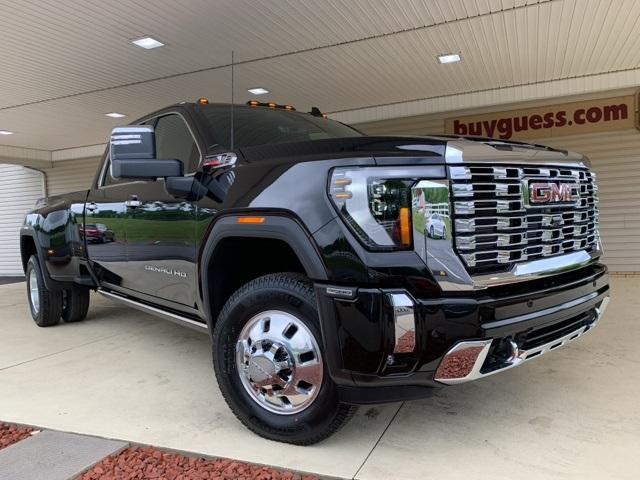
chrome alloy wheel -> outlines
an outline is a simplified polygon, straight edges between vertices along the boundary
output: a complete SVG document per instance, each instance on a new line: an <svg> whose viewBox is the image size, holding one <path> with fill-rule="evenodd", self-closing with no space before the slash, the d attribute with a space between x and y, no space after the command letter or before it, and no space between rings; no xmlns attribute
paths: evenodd
<svg viewBox="0 0 640 480"><path fill-rule="evenodd" d="M298 413L311 405L319 393L323 377L323 363L318 343L307 326L295 316L285 312L273 310L259 313L251 318L240 333L236 347L236 365L242 384L253 400L264 409L274 413L287 415Z"/></svg>
<svg viewBox="0 0 640 480"><path fill-rule="evenodd" d="M30 298L31 307L35 316L40 312L39 311L40 304L38 284L36 273L34 269L32 268L29 275L28 283L28 287Z"/></svg>

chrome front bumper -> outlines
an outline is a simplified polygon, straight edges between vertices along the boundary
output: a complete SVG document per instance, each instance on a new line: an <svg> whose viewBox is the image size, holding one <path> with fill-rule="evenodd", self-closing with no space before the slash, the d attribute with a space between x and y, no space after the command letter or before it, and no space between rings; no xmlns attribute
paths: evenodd
<svg viewBox="0 0 640 480"><path fill-rule="evenodd" d="M487 371L482 371L486 359L494 339L489 339L466 341L459 342L445 354L436 372L435 380L443 384L452 385L476 380L517 366L527 361L545 354L555 349L571 343L593 329L601 318L608 305L610 299L607 295L595 309L595 318L593 322L552 341L528 350L519 349L515 343L511 340L511 356L498 366Z"/></svg>

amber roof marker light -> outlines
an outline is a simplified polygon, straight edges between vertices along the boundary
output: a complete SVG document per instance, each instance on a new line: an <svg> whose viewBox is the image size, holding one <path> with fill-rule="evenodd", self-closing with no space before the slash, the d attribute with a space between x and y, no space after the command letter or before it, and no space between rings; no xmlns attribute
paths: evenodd
<svg viewBox="0 0 640 480"><path fill-rule="evenodd" d="M257 217L248 216L244 217L238 217L237 219L237 223L240 224L261 224L265 222L266 218L264 217Z"/></svg>
<svg viewBox="0 0 640 480"><path fill-rule="evenodd" d="M267 107L271 109L279 109L289 111L297 111L292 105L287 104L283 105L277 104L273 102L260 102L256 100L250 100L245 104L252 107Z"/></svg>

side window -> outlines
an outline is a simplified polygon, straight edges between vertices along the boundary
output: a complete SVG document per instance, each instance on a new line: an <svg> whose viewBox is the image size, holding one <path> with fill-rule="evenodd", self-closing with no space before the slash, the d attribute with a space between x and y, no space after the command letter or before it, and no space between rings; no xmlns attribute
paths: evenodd
<svg viewBox="0 0 640 480"><path fill-rule="evenodd" d="M173 114L169 114L158 119L155 130L156 138L156 154L158 159L178 159L184 163L184 173L191 173L197 168L199 161L199 153L198 148L184 120L179 115Z"/></svg>

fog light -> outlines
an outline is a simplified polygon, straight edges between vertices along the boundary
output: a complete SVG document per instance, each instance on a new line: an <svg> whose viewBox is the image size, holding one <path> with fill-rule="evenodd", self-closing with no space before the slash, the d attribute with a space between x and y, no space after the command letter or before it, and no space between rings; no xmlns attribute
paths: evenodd
<svg viewBox="0 0 640 480"><path fill-rule="evenodd" d="M460 383L471 380L480 375L480 370L488 353L492 340L489 339L485 340L460 342L453 347L443 358L436 371L435 380L447 384Z"/></svg>

